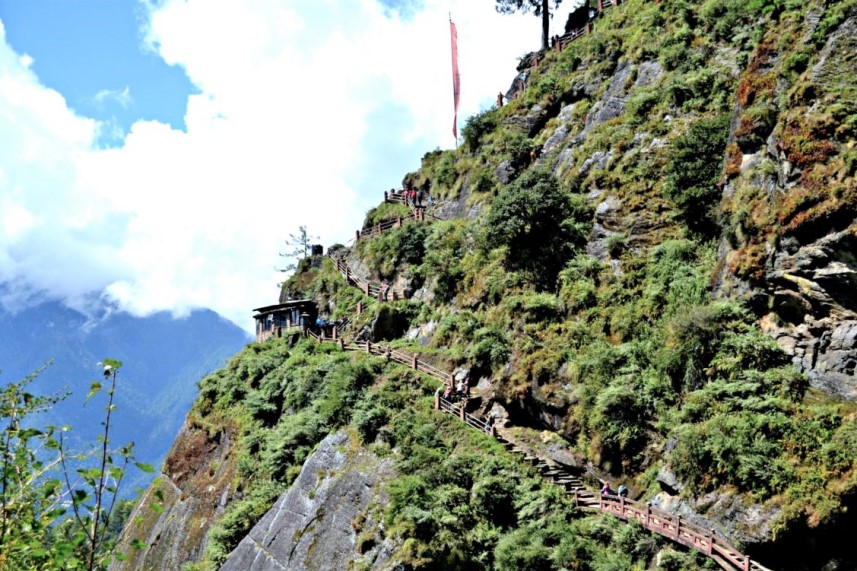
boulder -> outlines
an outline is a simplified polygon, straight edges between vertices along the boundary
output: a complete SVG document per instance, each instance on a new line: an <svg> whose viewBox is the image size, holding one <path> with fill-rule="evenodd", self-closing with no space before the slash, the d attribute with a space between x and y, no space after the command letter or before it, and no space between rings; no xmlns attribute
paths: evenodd
<svg viewBox="0 0 857 571"><path fill-rule="evenodd" d="M394 475L392 458L381 459L363 448L356 446L345 432L339 432L325 438L305 463L298 477L288 491L284 493L229 556L220 571L259 571L266 570L305 571L320 569L345 569L358 561L363 569L382 569L396 546L381 541L378 531L383 522L375 520L374 513L381 513L388 500L384 485Z"/></svg>

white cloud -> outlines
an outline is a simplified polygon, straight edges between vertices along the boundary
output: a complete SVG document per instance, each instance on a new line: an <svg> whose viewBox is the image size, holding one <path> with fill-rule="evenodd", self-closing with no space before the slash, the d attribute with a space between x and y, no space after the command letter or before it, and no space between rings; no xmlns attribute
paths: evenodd
<svg viewBox="0 0 857 571"><path fill-rule="evenodd" d="M285 238L303 223L326 244L350 239L368 207L377 203L383 189L395 186L427 150L451 147L452 104L448 13L457 23L462 81L461 119L493 103L497 91L509 87L518 55L539 45L539 24L532 15L498 16L491 1L425 0L423 8L403 19L374 0L321 0L285 3L280 0L167 0L148 6L147 46L170 64L181 66L200 92L189 97L184 132L152 120L135 122L118 148L98 149L97 140L110 126L74 114L59 94L41 85L26 61L7 45L0 23L0 171L0 240L0 280L6 306L36 293L63 298L79 305L91 302L92 292L102 292L124 309L138 313L169 309L181 314L194 307L209 307L249 329L251 308L275 302L281 275L274 270ZM130 105L131 95L127 88L95 96Z"/></svg>
<svg viewBox="0 0 857 571"><path fill-rule="evenodd" d="M102 104L107 101L113 101L117 103L126 110L133 103L133 99L130 93L130 87L125 85L125 88L121 90L114 90L104 89L97 92L93 99L98 104Z"/></svg>

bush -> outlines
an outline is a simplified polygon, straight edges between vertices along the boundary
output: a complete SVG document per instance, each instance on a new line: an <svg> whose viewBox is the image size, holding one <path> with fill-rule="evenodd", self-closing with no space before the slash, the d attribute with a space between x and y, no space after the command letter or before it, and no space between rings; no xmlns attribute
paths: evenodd
<svg viewBox="0 0 857 571"><path fill-rule="evenodd" d="M481 244L486 252L498 247L506 248L505 264L508 270L523 272L531 283L541 289L554 288L557 274L586 241L593 213L583 197L574 198L560 189L554 178L549 173L528 171L513 183L495 200L485 221Z"/></svg>
<svg viewBox="0 0 857 571"><path fill-rule="evenodd" d="M707 237L714 237L718 230L714 216L714 208L719 200L720 193L716 183L722 171L723 160L729 128L729 116L724 114L712 119L703 119L693 124L685 134L677 138L672 146L670 157L664 169L665 177L664 194L676 204L691 229Z"/></svg>
<svg viewBox="0 0 857 571"><path fill-rule="evenodd" d="M462 134L465 144L471 152L475 151L479 146L483 136L493 131L498 126L499 112L497 109L489 109L478 114L470 116L467 120L462 130Z"/></svg>

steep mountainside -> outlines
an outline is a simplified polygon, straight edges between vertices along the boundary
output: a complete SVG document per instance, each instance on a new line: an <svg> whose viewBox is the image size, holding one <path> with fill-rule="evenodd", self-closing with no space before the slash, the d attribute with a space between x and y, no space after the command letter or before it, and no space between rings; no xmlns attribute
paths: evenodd
<svg viewBox="0 0 857 571"><path fill-rule="evenodd" d="M83 404L91 382L101 374L97 363L106 357L124 361L119 389L117 393L118 419L113 428L113 443L135 442L136 453L141 462L159 464L164 457L195 397L195 380L219 367L247 342L247 335L238 327L209 310L196 311L184 319L175 319L166 312L141 318L115 312L95 321L58 303L45 303L14 314L0 312L0 361L3 377L8 381L23 378L45 363L53 362L37 379L34 388L42 394L69 391L69 396L53 408L43 423L72 426L70 437L76 442L93 444L101 433L100 416ZM132 493L134 484L145 485L149 481L139 481L126 488Z"/></svg>
<svg viewBox="0 0 857 571"><path fill-rule="evenodd" d="M197 570L264 561L288 570L310 568L312 546L341 534L329 554L350 569L676 569L761 567L711 547L728 543L773 570L857 569L850 538L857 499L857 409L854 392L857 330L854 326L855 219L855 77L857 0L707 0L703 2L630 0L599 13L588 34L536 58L514 81L516 98L468 120L459 149L426 153L420 171L406 175L403 185L430 194L436 203L424 213L402 204L398 194L369 212L359 241L308 262L283 286L292 294L317 300L321 314L348 321L337 331L349 343L320 343L299 335L250 346L224 370L204 379L187 426L198 433L199 449L180 438L163 470L183 499L150 497L130 534L152 544L145 568L157 568L161 551ZM342 460L322 439L339 429L344 455L392 461L374 494L350 495L335 474L328 489L324 483ZM605 510L646 524L622 525L588 499L602 482L628 485L635 512ZM168 541L179 534L167 514L204 487L206 512L189 512L180 522L198 516L194 540ZM433 409L431 394L444 380L469 382L470 399L435 402L474 427ZM337 532L327 510L349 514L352 531ZM282 506L313 506L289 517ZM310 496L323 488L323 505Z"/></svg>

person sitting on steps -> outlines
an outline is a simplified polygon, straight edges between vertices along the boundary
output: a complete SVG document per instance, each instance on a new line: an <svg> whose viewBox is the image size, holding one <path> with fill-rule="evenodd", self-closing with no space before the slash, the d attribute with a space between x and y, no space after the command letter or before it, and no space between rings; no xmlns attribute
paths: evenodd
<svg viewBox="0 0 857 571"><path fill-rule="evenodd" d="M606 496L613 495L614 493L610 486L609 481L605 480L601 489L600 492L602 496Z"/></svg>
<svg viewBox="0 0 857 571"><path fill-rule="evenodd" d="M617 491L618 491L618 495L623 498L628 496L628 492L629 492L628 488L623 484L620 484Z"/></svg>

